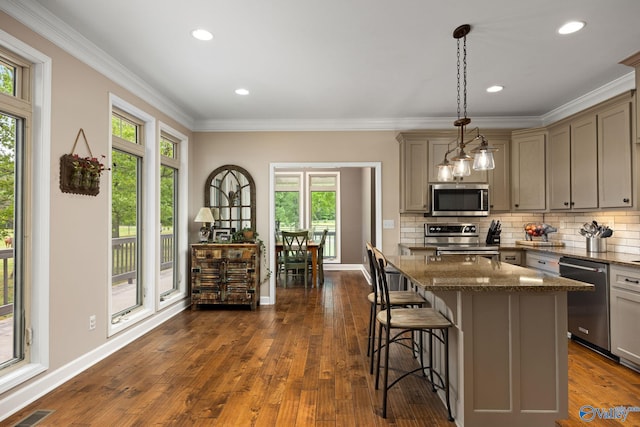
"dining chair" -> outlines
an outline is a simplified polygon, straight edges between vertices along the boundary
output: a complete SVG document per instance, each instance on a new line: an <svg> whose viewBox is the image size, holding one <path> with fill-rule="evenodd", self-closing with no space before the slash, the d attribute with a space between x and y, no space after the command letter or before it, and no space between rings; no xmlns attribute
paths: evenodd
<svg viewBox="0 0 640 427"><path fill-rule="evenodd" d="M375 388L379 388L381 361L384 356L382 417L386 419L387 411L387 401L388 391L401 380L411 375L418 375L428 380L434 393L439 389L444 390L449 422L453 421L449 394L449 330L452 326L451 322L438 311L432 308L394 308L390 303L389 287L384 272L387 266L387 260L379 250L372 248L378 267L378 280L381 284L380 300L381 309L376 316L379 328L378 333L377 360ZM413 352L417 351L420 363L419 367L401 373L389 384L389 349L392 344L399 344L408 348ZM433 366L434 341L442 344L444 348L444 375L440 374ZM429 357L429 364L425 367L424 360L424 346L423 340L426 335L429 341L428 353ZM410 340L411 344L406 344L406 340ZM419 339L414 340L415 334ZM397 368L393 371L402 371ZM411 338L407 336L410 332Z"/></svg>
<svg viewBox="0 0 640 427"><path fill-rule="evenodd" d="M380 287L381 285L378 279L378 266L375 260L374 249L373 245L369 242L366 243L367 256L369 263L372 291L367 297L370 304L370 311L367 356L370 356L370 373L373 375L375 346L375 336L376 316L381 305ZM389 290L389 302L392 307L427 307L430 305L428 301L420 295L414 291ZM387 271L383 273L386 277Z"/></svg>
<svg viewBox="0 0 640 427"><path fill-rule="evenodd" d="M309 273L307 244L308 240L308 232L290 232L282 231L282 263L285 276L283 286L286 288L289 271L293 271L297 276L299 271L303 269L305 289L307 286Z"/></svg>
<svg viewBox="0 0 640 427"><path fill-rule="evenodd" d="M323 267L324 249L327 233L328 235L328 229L324 229L317 249L317 266L318 284L324 284L324 271ZM312 258L310 253L308 259L309 264L309 268L312 268Z"/></svg>

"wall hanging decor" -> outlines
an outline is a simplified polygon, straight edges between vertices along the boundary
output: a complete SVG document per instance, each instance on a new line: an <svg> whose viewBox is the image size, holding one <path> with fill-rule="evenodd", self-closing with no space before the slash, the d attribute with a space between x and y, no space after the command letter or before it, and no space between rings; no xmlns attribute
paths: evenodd
<svg viewBox="0 0 640 427"><path fill-rule="evenodd" d="M60 188L62 192L86 195L96 196L99 192L100 177L103 171L108 170L102 162L93 155L83 129L80 128L72 148L71 153L63 155L60 159ZM90 156L84 157L80 157L75 151L80 136L82 136ZM103 160L106 157L102 156Z"/></svg>

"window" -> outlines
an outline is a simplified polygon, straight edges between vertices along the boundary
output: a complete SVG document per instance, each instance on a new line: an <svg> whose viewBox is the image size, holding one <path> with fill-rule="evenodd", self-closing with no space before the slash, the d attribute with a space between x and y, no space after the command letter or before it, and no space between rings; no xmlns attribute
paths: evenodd
<svg viewBox="0 0 640 427"><path fill-rule="evenodd" d="M315 240L319 240L323 230L327 229L328 232L323 253L325 260L330 262L338 259L339 252L338 237L338 211L339 207L337 198L339 181L339 173L333 172L329 173L315 172L307 175L308 182L307 186L309 193L308 222L309 226L313 231Z"/></svg>
<svg viewBox="0 0 640 427"><path fill-rule="evenodd" d="M42 157L49 159L48 145L44 143L48 130L45 124L51 107L43 98L50 90L50 59L6 34L0 34L0 117L0 325L0 393L43 371L48 363L48 350L42 346L48 341L48 325L41 320L48 318L48 271L49 171L48 163L39 168L32 167ZM28 59L18 56L14 51ZM36 76L32 81L32 72Z"/></svg>
<svg viewBox="0 0 640 427"><path fill-rule="evenodd" d="M113 323L119 322L123 316L143 305L142 254L142 199L143 177L142 173L144 154L142 142L143 132L143 123L119 110L112 113L112 171L111 175L112 221L112 261L111 302L110 311Z"/></svg>
<svg viewBox="0 0 640 427"><path fill-rule="evenodd" d="M160 169L160 269L159 293L162 301L169 295L179 290L179 261L178 241L176 231L178 227L178 184L180 163L178 157L178 151L179 143L178 139L161 130L160 143L161 164Z"/></svg>
<svg viewBox="0 0 640 427"><path fill-rule="evenodd" d="M340 172L293 172L275 172L275 205L276 233L283 231L293 231L301 229L312 229L314 240L319 241L324 229L328 230L324 253L324 260L328 262L340 262L339 243L340 234L338 221L339 217L339 200L338 193Z"/></svg>
<svg viewBox="0 0 640 427"><path fill-rule="evenodd" d="M275 203L276 231L294 231L300 228L303 223L302 216L302 200L301 196L302 192L302 173L277 173L275 177Z"/></svg>
<svg viewBox="0 0 640 427"><path fill-rule="evenodd" d="M0 91L3 95L0 99L0 236L4 244L0 252L0 322L5 332L0 334L0 368L8 368L29 360L29 347L26 342L27 330L29 326L28 317L22 315L28 308L26 296L29 285L24 276L27 255L23 239L26 216L24 198L26 184L23 173L27 161L25 157L28 141L25 136L26 125L31 116L31 103L23 95L29 92L20 84L29 74L29 65L6 52L0 52Z"/></svg>

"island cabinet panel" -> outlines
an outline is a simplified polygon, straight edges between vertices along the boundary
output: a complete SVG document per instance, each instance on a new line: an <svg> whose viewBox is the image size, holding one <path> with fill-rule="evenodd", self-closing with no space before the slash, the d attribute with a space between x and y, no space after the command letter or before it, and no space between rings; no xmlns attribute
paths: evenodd
<svg viewBox="0 0 640 427"><path fill-rule="evenodd" d="M456 316L462 320L458 345L462 352L459 356L463 365L457 368L465 373L456 377L464 384L457 384L457 388L462 391L463 397L458 403L465 402L464 406L457 406L459 421L462 417L464 426L487 426L491 425L530 426L553 425L554 420L566 418L568 405L567 344L566 292L552 293L476 293L461 295L461 312Z"/></svg>
<svg viewBox="0 0 640 427"><path fill-rule="evenodd" d="M193 244L191 248L191 294L192 310L203 304L228 305L248 305L253 311L259 302L260 248L257 244Z"/></svg>

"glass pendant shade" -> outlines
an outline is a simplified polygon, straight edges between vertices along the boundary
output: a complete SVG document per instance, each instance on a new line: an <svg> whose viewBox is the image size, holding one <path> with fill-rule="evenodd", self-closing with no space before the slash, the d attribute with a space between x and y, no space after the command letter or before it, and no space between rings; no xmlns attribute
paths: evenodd
<svg viewBox="0 0 640 427"><path fill-rule="evenodd" d="M495 168L494 156L492 152L483 150L476 153L474 157L473 168L475 170L491 170Z"/></svg>
<svg viewBox="0 0 640 427"><path fill-rule="evenodd" d="M447 162L448 163L439 164L438 167L438 175L437 177L438 181L452 181L454 177L453 173L453 169L452 165Z"/></svg>
<svg viewBox="0 0 640 427"><path fill-rule="evenodd" d="M453 175L456 177L463 177L471 175L471 159L460 159L455 161L454 160Z"/></svg>
<svg viewBox="0 0 640 427"><path fill-rule="evenodd" d="M473 158L465 152L463 148L461 148L458 155L452 158L453 164L453 175L456 177L463 177L471 175L471 165Z"/></svg>

